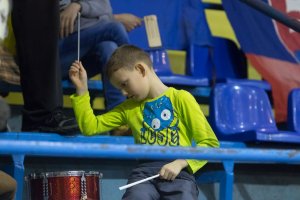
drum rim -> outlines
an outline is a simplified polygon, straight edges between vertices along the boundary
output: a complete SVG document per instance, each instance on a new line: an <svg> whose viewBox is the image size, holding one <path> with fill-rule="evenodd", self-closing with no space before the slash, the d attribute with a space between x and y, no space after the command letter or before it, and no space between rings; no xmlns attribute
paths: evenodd
<svg viewBox="0 0 300 200"><path fill-rule="evenodd" d="M71 171L64 171L46 172L38 172L30 173L27 177L27 178L32 179L37 179L47 177L45 178L59 177L78 176L82 176L84 174L86 176L99 176L100 179L102 177L102 173L98 171L90 171L86 172L82 170L73 170Z"/></svg>

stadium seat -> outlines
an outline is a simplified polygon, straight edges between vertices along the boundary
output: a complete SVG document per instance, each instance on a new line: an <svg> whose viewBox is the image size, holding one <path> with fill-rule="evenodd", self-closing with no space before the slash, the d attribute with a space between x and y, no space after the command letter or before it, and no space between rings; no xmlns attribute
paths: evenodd
<svg viewBox="0 0 300 200"><path fill-rule="evenodd" d="M270 102L266 93L263 89L258 87L226 83L221 83L216 85L211 95L209 120L217 136L221 140L229 141L252 142L264 142L287 143L300 143L300 134L290 131L280 131L277 129Z"/></svg>
<svg viewBox="0 0 300 200"><path fill-rule="evenodd" d="M10 93L8 92L20 92L22 91L20 86L18 85L11 84L3 81L1 79L0 81L0 96L5 97Z"/></svg>
<svg viewBox="0 0 300 200"><path fill-rule="evenodd" d="M101 80L90 80L92 79L88 80L88 85L89 91L93 91L93 93L96 93L92 95L97 96L102 96L103 92L103 84ZM62 86L64 91L64 94L71 94L75 92L75 87L71 81L67 80L63 80L62 82Z"/></svg>
<svg viewBox="0 0 300 200"><path fill-rule="evenodd" d="M300 134L300 88L298 88L291 90L291 91L288 98L288 126L289 130L294 131Z"/></svg>
<svg viewBox="0 0 300 200"><path fill-rule="evenodd" d="M145 50L148 52L153 63L154 70L162 81L164 83L168 85L183 86L197 87L202 86L209 86L209 83L207 78L203 78L187 75L174 74L171 69L171 68L166 50L162 48L157 48L159 49L151 49Z"/></svg>
<svg viewBox="0 0 300 200"><path fill-rule="evenodd" d="M21 86L8 83L0 80L0 93L6 94L10 92L22 92ZM88 80L88 84L89 90L94 92L97 93L97 96L101 96L102 94L103 89L103 85L101 80ZM73 84L68 80L64 80L62 81L62 85L64 92L64 94L70 94L75 92L75 88Z"/></svg>
<svg viewBox="0 0 300 200"><path fill-rule="evenodd" d="M255 86L259 87L267 91L271 91L271 87L268 82L261 80L253 80L247 79L247 63L246 58L244 54L237 46L234 42L228 39L216 37L213 37L212 47L203 46L196 44L191 44L188 54L186 74L193 74L203 78L205 77L209 79L210 81L214 80L215 82L236 83L246 85Z"/></svg>

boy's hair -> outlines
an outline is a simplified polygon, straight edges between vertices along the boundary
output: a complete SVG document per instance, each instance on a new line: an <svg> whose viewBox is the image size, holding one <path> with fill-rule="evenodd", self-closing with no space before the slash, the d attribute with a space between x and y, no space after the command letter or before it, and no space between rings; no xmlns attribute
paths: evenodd
<svg viewBox="0 0 300 200"><path fill-rule="evenodd" d="M133 70L135 66L138 62L142 62L146 64L149 68L152 68L152 62L150 58L148 53L147 53L143 50L133 45L122 45L114 51L107 64L106 65L106 75L107 75L109 79L113 73L114 72L122 68L126 68L128 70Z"/></svg>

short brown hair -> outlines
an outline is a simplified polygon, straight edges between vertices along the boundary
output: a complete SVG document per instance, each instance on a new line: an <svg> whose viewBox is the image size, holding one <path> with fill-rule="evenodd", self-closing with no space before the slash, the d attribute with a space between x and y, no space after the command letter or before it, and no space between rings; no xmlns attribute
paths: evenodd
<svg viewBox="0 0 300 200"><path fill-rule="evenodd" d="M137 62L141 62L145 63L148 67L152 68L152 62L150 58L148 53L147 53L143 50L133 45L123 45L119 47L118 47L111 56L108 62L107 61L105 72L109 79L113 73L114 72L122 68L125 68L132 71Z"/></svg>

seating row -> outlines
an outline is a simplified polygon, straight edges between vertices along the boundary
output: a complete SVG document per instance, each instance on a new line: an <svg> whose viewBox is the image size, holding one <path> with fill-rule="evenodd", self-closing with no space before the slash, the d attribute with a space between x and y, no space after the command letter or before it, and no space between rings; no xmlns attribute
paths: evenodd
<svg viewBox="0 0 300 200"><path fill-rule="evenodd" d="M292 90L289 97L289 102L288 111L289 115L288 122L290 129L289 131L282 131L277 128L272 109L269 99L266 93L263 89L257 87L228 83L230 84L217 84L211 94L210 109L209 120L217 136L221 140L228 141L251 142L261 142L290 143L299 144L300 142L300 93L300 88Z"/></svg>
<svg viewBox="0 0 300 200"><path fill-rule="evenodd" d="M294 132L300 133L300 88L292 90L289 94L288 103L288 124L289 130L296 131Z"/></svg>
<svg viewBox="0 0 300 200"><path fill-rule="evenodd" d="M247 68L246 64L246 60L243 54L233 42L227 39L214 37L213 40L213 47L197 45L198 44L191 44L188 54L186 69L186 75L175 74L172 72L168 56L166 50L162 48L152 49L148 49L146 50L149 54L153 62L154 69L158 75L165 84L189 90L195 97L208 97L213 82L233 82L241 84L258 86L268 91L272 90L270 84L265 81L255 80L247 80L245 72ZM0 93L7 93L13 91L21 91L20 87L16 85L13 85L0 81ZM95 80L89 80L89 89L99 94L103 89L101 81ZM67 80L63 80L63 89L68 93L72 91L73 85ZM214 49L212 53L212 48Z"/></svg>

